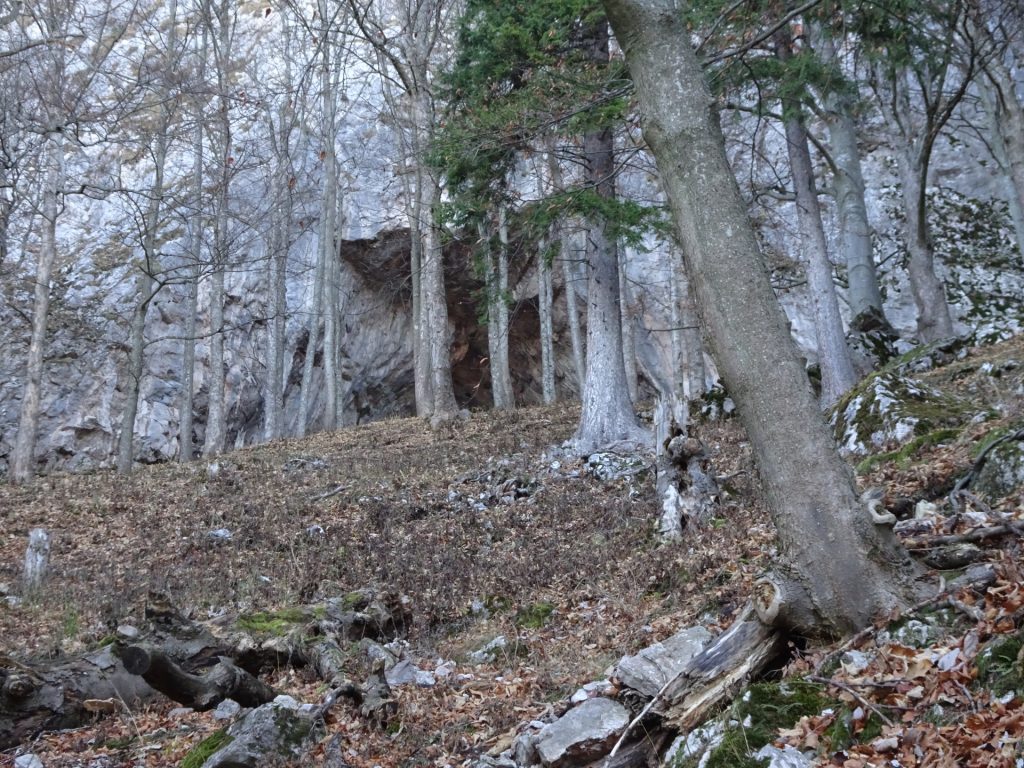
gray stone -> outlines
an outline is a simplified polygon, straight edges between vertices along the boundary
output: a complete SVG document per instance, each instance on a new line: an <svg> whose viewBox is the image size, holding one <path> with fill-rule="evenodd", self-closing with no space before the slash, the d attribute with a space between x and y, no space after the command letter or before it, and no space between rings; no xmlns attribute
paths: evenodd
<svg viewBox="0 0 1024 768"><path fill-rule="evenodd" d="M789 745L779 748L772 745L765 745L752 756L760 760L768 760L768 768L809 768L813 763L813 759Z"/></svg>
<svg viewBox="0 0 1024 768"><path fill-rule="evenodd" d="M217 705L212 714L213 719L218 720L229 720L234 718L241 712L241 705L232 699L225 699Z"/></svg>
<svg viewBox="0 0 1024 768"><path fill-rule="evenodd" d="M304 744L312 729L313 721L297 712L299 705L291 696L279 696L274 701L252 710L229 727L227 732L232 740L208 758L201 768L260 768L264 766L276 765L288 760L293 760L302 754Z"/></svg>
<svg viewBox="0 0 1024 768"><path fill-rule="evenodd" d="M32 753L28 753L15 758L14 763L14 768L44 768L44 764L38 756Z"/></svg>
<svg viewBox="0 0 1024 768"><path fill-rule="evenodd" d="M486 663L494 661L500 653L504 652L508 645L507 638L503 635L499 635L490 641L481 648L468 654L469 660L475 663Z"/></svg>
<svg viewBox="0 0 1024 768"><path fill-rule="evenodd" d="M987 455L984 463L973 484L973 488L993 500L1002 498L1010 494L1020 492L1024 485L1024 439L1019 440L1008 440L994 447Z"/></svg>
<svg viewBox="0 0 1024 768"><path fill-rule="evenodd" d="M398 686L415 684L420 670L407 659L402 659L386 670L385 674L385 678L388 684L393 687Z"/></svg>
<svg viewBox="0 0 1024 768"><path fill-rule="evenodd" d="M533 766L540 763L540 757L537 751L537 732L527 731L516 736L513 741L511 751L514 762L518 766Z"/></svg>
<svg viewBox="0 0 1024 768"><path fill-rule="evenodd" d="M654 697L666 683L675 677L693 657L702 652L713 636L704 627L692 627L683 630L662 642L649 646L633 656L624 657L616 667L615 676L622 684L649 697Z"/></svg>
<svg viewBox="0 0 1024 768"><path fill-rule="evenodd" d="M168 717L173 718L181 718L193 713L194 709L190 707L176 707L168 712Z"/></svg>
<svg viewBox="0 0 1024 768"><path fill-rule="evenodd" d="M621 705L609 699L595 697L570 710L558 720L542 729L537 739L537 751L543 765L549 768L567 768L588 763L606 754L624 731L630 720L628 711Z"/></svg>
<svg viewBox="0 0 1024 768"><path fill-rule="evenodd" d="M117 627L116 632L118 637L128 640L135 640L141 635L140 630L132 625L122 624Z"/></svg>

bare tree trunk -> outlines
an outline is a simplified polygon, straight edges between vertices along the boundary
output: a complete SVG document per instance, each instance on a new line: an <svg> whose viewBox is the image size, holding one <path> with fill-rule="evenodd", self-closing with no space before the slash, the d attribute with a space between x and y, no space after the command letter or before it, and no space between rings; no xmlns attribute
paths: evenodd
<svg viewBox="0 0 1024 768"><path fill-rule="evenodd" d="M655 154L687 261L687 268L725 385L736 402L759 465L768 503L783 547L779 572L765 582L776 599L769 599L762 618L809 633L843 633L858 629L906 602L910 565L888 529L875 525L858 500L851 470L839 455L809 385L785 317L775 297L747 211L727 159L716 107L691 43L691 36L674 0L605 0L604 4L626 56L644 119L644 136Z"/></svg>
<svg viewBox="0 0 1024 768"><path fill-rule="evenodd" d="M430 360L433 407L430 424L435 428L455 419L458 413L451 375L448 317L444 275L443 254L438 230L431 221L427 228L423 254L423 293L422 300L426 310ZM440 193L436 185L427 173L429 188L424 210L432 211Z"/></svg>
<svg viewBox="0 0 1024 768"><path fill-rule="evenodd" d="M571 243L568 231L564 221L556 225L559 244L559 256L563 281L575 373L579 390L582 395L585 378L585 350L576 297L575 282L570 255ZM564 191L564 179L554 149L554 142L550 141L547 150L547 163L554 193Z"/></svg>
<svg viewBox="0 0 1024 768"><path fill-rule="evenodd" d="M881 323L888 331L888 324L885 318L873 255L873 246L865 199L865 184L862 171L856 123L853 116L853 101L850 95L834 89L825 96L826 120L835 168L834 184L841 239L849 284L848 293L851 317L850 327L857 331L874 330ZM823 62L838 72L840 65L833 41L826 33L818 33L817 47Z"/></svg>
<svg viewBox="0 0 1024 768"><path fill-rule="evenodd" d="M50 300L51 277L56 258L56 229L60 208L59 196L64 183L64 139L62 133L53 133L47 137L45 156L47 170L44 184L41 215L42 225L39 254L37 259L31 335L26 367L25 384L21 404L18 430L13 449L10 467L10 478L13 483L25 483L33 476L35 467L35 446L38 429L45 346Z"/></svg>
<svg viewBox="0 0 1024 768"><path fill-rule="evenodd" d="M889 74L887 86L891 89L892 102L881 101L888 124L898 128L896 154L902 195L906 211L904 234L908 251L908 276L918 315L917 334L921 342L929 342L954 335L953 323L943 284L936 274L934 253L927 217L926 187L933 143L941 124L928 125L922 130L913 126L909 116L913 115L907 82L912 76L908 69L900 69Z"/></svg>
<svg viewBox="0 0 1024 768"><path fill-rule="evenodd" d="M995 158L1005 173L1006 198L1014 227L1019 253L1024 257L1024 107L1018 99L1014 80L1000 59L994 59L986 68L987 81L982 81L980 90L989 122L990 142Z"/></svg>
<svg viewBox="0 0 1024 768"><path fill-rule="evenodd" d="M500 207L498 214L498 226L499 244L497 254L488 249L487 260L488 326L488 336L493 407L500 410L511 410L515 406L508 360L508 309L507 305L508 273L507 253L508 243L508 234L504 208Z"/></svg>
<svg viewBox="0 0 1024 768"><path fill-rule="evenodd" d="M672 310L679 313L673 315L673 325L679 328L681 346L684 361L683 394L687 401L699 398L706 391L706 376L703 346L691 283L682 260L673 257L674 267L674 276L673 285L675 296Z"/></svg>
<svg viewBox="0 0 1024 768"><path fill-rule="evenodd" d="M202 102L197 99L195 103L195 123L193 143L192 193L196 202L187 222L188 256L192 260L187 281L187 293L183 347L183 369L179 424L179 438L178 459L181 463L191 461L194 456L193 430L194 402L195 352L197 328L198 302L198 287L200 272L202 245L202 224L204 212L203 169L204 145ZM204 82L208 49L209 28L204 23L201 35L198 63L198 81Z"/></svg>
<svg viewBox="0 0 1024 768"><path fill-rule="evenodd" d="M902 195L906 209L904 232L908 253L907 269L911 288L918 314L917 333L921 342L930 342L954 335L953 324L943 284L935 272L934 250L927 220L926 193L927 166L908 144L896 150Z"/></svg>
<svg viewBox="0 0 1024 768"><path fill-rule="evenodd" d="M164 177L171 119L171 101L174 89L169 80L165 80L160 95L160 117L153 151L154 165L154 180L144 221L143 249L143 262L137 284L137 297L129 335L129 360L126 399L119 438L117 471L122 474L130 473L134 460L134 431L144 367L145 333L146 318L149 307L159 288L154 279L154 273L159 270L158 239L164 191ZM165 52L163 58L163 76L169 76L174 66L176 42L177 0L171 0Z"/></svg>
<svg viewBox="0 0 1024 768"><path fill-rule="evenodd" d="M337 322L338 301L336 237L337 195L338 179L336 149L337 115L337 92L334 31L327 27L321 45L321 99L324 137L323 141L324 173L321 203L320 240L323 280L322 304L320 311L323 317L324 331L323 365L324 383L324 405L322 425L325 430L334 430L338 407L338 389ZM328 27L330 16L326 0L318 2L320 17Z"/></svg>
<svg viewBox="0 0 1024 768"><path fill-rule="evenodd" d="M635 404L639 401L635 339L635 327L625 262L625 252L621 247L617 247L618 257L618 267L620 320L622 328L623 361L628 391L631 402Z"/></svg>
<svg viewBox="0 0 1024 768"><path fill-rule="evenodd" d="M219 37L215 50L219 112L216 149L219 174L216 217L214 229L213 258L210 293L210 311L209 399L203 455L207 457L218 455L224 450L226 434L225 395L224 307L225 273L228 263L229 241L229 218L232 133L230 115L229 73L231 58L232 25L231 16L233 9L227 0L220 0L216 21Z"/></svg>
<svg viewBox="0 0 1024 768"><path fill-rule="evenodd" d="M314 365L319 339L319 331L323 301L325 269L324 248L318 247L317 257L314 272L313 295L310 303L308 333L301 381L297 423L295 432L296 436L302 437L307 434L312 403Z"/></svg>
<svg viewBox="0 0 1024 768"><path fill-rule="evenodd" d="M588 291L586 375L583 388L581 419L575 438L576 448L580 453L589 453L607 445L622 441L646 444L652 438L639 425L630 399L624 364L620 307L618 253L615 241L609 237L604 220L595 216L590 223L587 244ZM586 179L600 197L611 199L614 195L614 143L611 128L588 130L583 139ZM608 61L608 24L602 19L591 28L590 59L599 65Z"/></svg>
<svg viewBox="0 0 1024 768"><path fill-rule="evenodd" d="M814 313L819 361L822 377L822 405L826 407L834 403L856 383L856 376L846 341L836 292L832 277L832 265L827 252L827 246L814 179L806 129L803 122L802 107L797 99L784 97L782 101L787 148L795 194L802 249L805 253L809 285ZM791 58L791 37L788 29L784 28L775 34L776 54L782 62Z"/></svg>
<svg viewBox="0 0 1024 768"><path fill-rule="evenodd" d="M542 248L538 256L538 293L541 358L542 399L545 404L551 404L556 400L555 369L553 338L552 307L553 303L552 266L546 250Z"/></svg>
<svg viewBox="0 0 1024 768"><path fill-rule="evenodd" d="M267 245L267 366L264 390L264 412L263 439L267 442L281 437L281 428L283 396L284 322L285 301L284 268L288 245L287 223L291 216L286 211L287 188L281 185L281 173L276 173L277 181L274 187L274 209L270 233Z"/></svg>

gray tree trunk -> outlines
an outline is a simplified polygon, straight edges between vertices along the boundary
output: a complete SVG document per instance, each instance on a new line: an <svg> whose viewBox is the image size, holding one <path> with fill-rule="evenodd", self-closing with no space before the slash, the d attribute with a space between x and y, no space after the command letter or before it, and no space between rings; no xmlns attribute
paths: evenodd
<svg viewBox="0 0 1024 768"><path fill-rule="evenodd" d="M581 417L575 437L576 450L583 454L592 452L604 446L620 442L649 444L653 437L639 425L631 402L624 364L620 307L618 253L614 239L609 237L605 221L596 215L589 223L587 246L588 291L586 373L583 389ZM611 128L588 130L583 139L586 180L601 198L614 198L614 143ZM590 59L599 65L608 61L608 24L602 19L591 27Z"/></svg>
<svg viewBox="0 0 1024 768"><path fill-rule="evenodd" d="M908 254L907 272L918 315L917 332L920 341L929 342L954 335L953 322L943 284L935 272L935 258L927 216L926 189L930 162L934 141L942 124L931 109L927 115L928 125L915 124L908 84L912 77L910 70L905 68L893 71L884 76L891 93L891 101L884 99L880 101L887 123L897 131L894 151L896 155L902 195L906 211L904 233ZM941 95L930 94L933 99Z"/></svg>
<svg viewBox="0 0 1024 768"><path fill-rule="evenodd" d="M628 392L631 402L635 404L639 401L635 337L635 322L632 309L631 298L625 262L625 252L621 247L617 247L618 257L618 267L620 319L622 331L623 362Z"/></svg>
<svg viewBox="0 0 1024 768"><path fill-rule="evenodd" d="M555 367L553 340L552 308L553 302L552 265L543 247L538 257L538 284L539 330L541 351L542 387L542 396L544 404L551 404L556 400Z"/></svg>
<svg viewBox="0 0 1024 768"><path fill-rule="evenodd" d="M827 246L815 184L806 129L803 122L802 107L797 99L784 97L782 101L787 148L795 194L801 246L804 253L813 308L820 368L822 377L822 406L830 406L855 384L857 379L845 337ZM791 58L791 37L787 28L775 34L776 54L782 62Z"/></svg>
<svg viewBox="0 0 1024 768"><path fill-rule="evenodd" d="M338 412L338 348L337 330L338 308L338 272L336 243L338 203L338 178L336 148L337 118L337 71L335 35L333 29L327 28L321 44L321 95L324 169L320 224L320 257L322 261L323 285L321 312L324 326L323 366L324 384L324 405L322 425L325 430L335 429ZM329 26L330 14L326 0L319 0L320 18Z"/></svg>
<svg viewBox="0 0 1024 768"><path fill-rule="evenodd" d="M309 310L308 334L300 388L297 423L295 430L296 436L301 437L307 435L312 407L314 366L316 353L319 343L319 332L323 302L325 270L324 248L318 247L316 262L314 270L313 293Z"/></svg>
<svg viewBox="0 0 1024 768"><path fill-rule="evenodd" d="M202 248L202 225L204 212L203 169L204 146L203 105L201 99L196 99L194 110L193 161L191 191L194 198L194 207L187 221L187 253L192 262L189 268L182 356L183 360L182 390L180 404L178 461L183 462L191 461L194 456L193 430L194 410L195 347L197 330L198 293ZM197 78L200 83L204 81L208 54L208 28L204 23L201 34L201 41L198 53L198 69Z"/></svg>
<svg viewBox="0 0 1024 768"><path fill-rule="evenodd" d="M232 142L230 78L232 55L233 8L227 0L220 0L215 21L219 37L215 49L215 61L217 69L218 119L216 129L216 149L219 174L216 217L214 227L213 259L210 284L210 337L208 409L203 455L207 457L218 455L225 449L226 430L225 395L224 305L225 271L228 265L229 245L230 184L232 175L230 160Z"/></svg>
<svg viewBox="0 0 1024 768"><path fill-rule="evenodd" d="M161 266L157 246L164 191L164 174L172 116L173 83L168 79L162 83L158 108L160 116L157 127L153 151L154 165L154 180L144 221L143 249L143 261L137 284L136 301L129 333L129 360L126 397L118 445L117 471L122 474L130 473L134 460L134 431L144 367L145 333L146 318L149 307L159 288L153 277ZM170 0L168 30L161 75L169 78L175 63L177 7L177 0Z"/></svg>
<svg viewBox="0 0 1024 768"><path fill-rule="evenodd" d="M994 57L986 67L987 79L982 81L981 90L983 101L989 122L990 141L995 158L1005 173L1006 198L1015 230L1019 253L1024 257L1024 107L1018 99L1014 79L1001 60Z"/></svg>
<svg viewBox="0 0 1024 768"><path fill-rule="evenodd" d="M12 453L10 468L10 480L14 483L25 483L33 476L35 467L35 448L38 429L46 334L50 303L51 277L56 258L56 236L57 220L61 209L59 197L65 181L64 138L62 133L52 133L47 138L44 153L46 172L42 194L40 250L37 258L31 334L26 366L25 383L20 409L19 424Z"/></svg>
<svg viewBox="0 0 1024 768"><path fill-rule="evenodd" d="M508 285L508 232L504 207L500 207L498 214L498 227L499 245L497 254L488 249L487 265L488 333L492 396L494 407L499 410L512 410L515 406L508 357L508 328L509 324L507 299Z"/></svg>
<svg viewBox="0 0 1024 768"><path fill-rule="evenodd" d="M577 302L571 255L571 241L565 221L557 224L557 235L559 243L559 255L570 334L575 374L578 388L582 396L585 377L585 349ZM547 150L547 158L548 170L551 177L553 192L557 193L564 190L564 181L562 172L555 153L554 142L550 141Z"/></svg>
<svg viewBox="0 0 1024 768"><path fill-rule="evenodd" d="M875 525L858 500L852 471L839 455L813 395L785 317L775 297L747 211L727 160L716 106L690 42L691 36L674 0L604 0L632 76L644 121L644 136L655 154L687 261L688 272L725 386L736 402L757 459L770 510L783 548L778 572L767 582L776 593L774 622L811 634L851 633L906 602L909 567L890 530Z"/></svg>
<svg viewBox="0 0 1024 768"><path fill-rule="evenodd" d="M451 374L450 347L442 245L437 227L431 222L427 227L423 253L423 271L422 300L428 320L427 325L428 348L430 356L431 382L433 409L431 416L431 425L435 428L454 420L458 414ZM429 193L424 210L433 211L441 192L431 177L428 181Z"/></svg>
<svg viewBox="0 0 1024 768"><path fill-rule="evenodd" d="M887 328L873 255L873 248L865 198L865 184L862 171L856 123L853 114L854 104L851 96L839 90L832 90L824 97L826 120L835 168L834 184L841 240L848 277L848 298L851 316L850 327L857 331L874 330L880 322ZM824 63L838 71L840 66L833 41L827 34L818 34L818 51Z"/></svg>

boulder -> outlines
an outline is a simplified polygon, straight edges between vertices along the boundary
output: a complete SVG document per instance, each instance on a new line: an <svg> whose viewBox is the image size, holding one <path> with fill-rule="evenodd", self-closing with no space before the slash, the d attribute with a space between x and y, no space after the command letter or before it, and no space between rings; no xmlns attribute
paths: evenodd
<svg viewBox="0 0 1024 768"><path fill-rule="evenodd" d="M279 696L274 701L254 709L228 728L222 746L205 760L201 768L257 768L261 766L277 765L284 761L300 757L315 720L310 705L301 706L291 697Z"/></svg>
<svg viewBox="0 0 1024 768"><path fill-rule="evenodd" d="M597 698L587 700L544 728L538 736L536 744L537 753L545 768L566 768L587 764L610 751L629 723L630 719L628 711L620 704L609 699Z"/></svg>
<svg viewBox="0 0 1024 768"><path fill-rule="evenodd" d="M1002 498L1021 489L1024 485L1024 438L1006 440L988 452L985 461L973 483L973 488L993 500Z"/></svg>

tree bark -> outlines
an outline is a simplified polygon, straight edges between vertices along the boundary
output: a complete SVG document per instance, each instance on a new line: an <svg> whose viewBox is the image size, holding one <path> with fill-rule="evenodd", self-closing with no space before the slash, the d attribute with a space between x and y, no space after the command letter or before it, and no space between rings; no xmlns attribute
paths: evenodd
<svg viewBox="0 0 1024 768"><path fill-rule="evenodd" d="M578 390L582 396L585 379L585 348L576 297L575 280L572 269L571 250L571 241L566 224L563 220L556 225L562 276L574 366ZM546 154L548 169L551 179L553 192L558 193L564 191L564 178L555 153L554 141L549 141Z"/></svg>
<svg viewBox="0 0 1024 768"><path fill-rule="evenodd" d="M941 89L944 78L938 80L938 93L925 94L932 102L925 116L925 125L916 125L907 83L913 78L910 70L904 67L880 75L890 93L891 101L880 100L887 122L897 131L895 152L905 211L904 235L908 252L907 271L918 315L917 332L920 342L930 342L954 335L953 323L943 284L935 272L935 258L927 217L927 203L926 192L928 173L934 141L953 107L942 95Z"/></svg>
<svg viewBox="0 0 1024 768"><path fill-rule="evenodd" d="M508 276L507 250L508 246L508 230L503 206L498 212L498 231L499 243L496 255L489 247L487 253L487 265L488 335L492 396L494 408L500 410L511 410L515 406L508 357L508 308L507 304ZM482 235L486 236L486 231L482 229Z"/></svg>
<svg viewBox="0 0 1024 768"><path fill-rule="evenodd" d="M865 199L865 191L852 96L834 88L826 94L823 101L834 166L835 195L844 260L847 268L848 292L851 319L850 327L856 331L874 330L880 320L888 330L873 255L873 246ZM824 64L839 72L840 64L831 36L819 30L817 48Z"/></svg>
<svg viewBox="0 0 1024 768"><path fill-rule="evenodd" d="M119 438L117 471L125 475L131 471L134 460L134 431L144 367L145 335L146 316L150 305L160 287L155 283L154 274L159 268L158 239L164 191L164 177L172 115L173 85L166 79L159 95L159 120L153 149L154 167L154 180L144 221L143 249L143 261L137 283L136 300L129 336L129 360L126 399ZM166 47L163 58L163 76L168 78L173 68L176 45L177 0L171 0Z"/></svg>
<svg viewBox="0 0 1024 768"><path fill-rule="evenodd" d="M777 527L783 553L779 568L802 588L799 610L780 611L775 621L800 632L819 635L852 632L906 602L912 567L888 528L875 526L857 499L852 471L839 455L813 395L785 317L775 297L745 205L726 158L716 106L690 42L690 33L673 0L605 0L605 5L633 78L644 122L644 135L655 155L684 251L697 302L725 385L736 402L758 463L768 506Z"/></svg>
<svg viewBox="0 0 1024 768"><path fill-rule="evenodd" d="M822 382L821 402L824 407L830 406L855 384L857 379L845 337L820 210L801 104L797 98L783 97L782 102L787 149L795 194L801 246L804 252L813 309ZM784 63L793 56L790 48L792 41L788 28L784 27L775 34L776 56Z"/></svg>
<svg viewBox="0 0 1024 768"><path fill-rule="evenodd" d="M539 333L541 352L542 399L545 404L551 404L556 400L555 367L553 340L552 306L553 302L552 264L545 248L542 248L538 256L538 293L539 315Z"/></svg>
<svg viewBox="0 0 1024 768"><path fill-rule="evenodd" d="M203 128L203 106L201 100L196 99L194 109L195 125L193 139L193 160L191 192L194 197L194 206L187 220L187 254L191 261L187 277L187 292L182 356L183 360L182 388L180 404L178 462L190 462L194 456L193 434L195 358L198 306L198 287L200 272L202 245L202 225L204 213L203 168L204 147ZM209 29L203 24L200 47L198 53L198 80L202 83L205 79Z"/></svg>
<svg viewBox="0 0 1024 768"><path fill-rule="evenodd" d="M56 258L56 230L60 207L59 195L65 181L63 134L55 133L47 137L45 156L47 168L42 197L40 250L37 258L31 335L26 366L25 383L20 410L19 424L11 459L10 478L13 483L23 483L31 479L35 470L35 447L39 421L45 345L50 303L51 277Z"/></svg>
<svg viewBox="0 0 1024 768"><path fill-rule="evenodd" d="M625 251L618 246L618 264L620 320L622 332L623 363L625 372L627 388L631 402L635 404L639 401L639 395L637 373L635 337L635 327L625 262Z"/></svg>
<svg viewBox="0 0 1024 768"><path fill-rule="evenodd" d="M652 437L639 425L630 399L624 364L620 307L618 252L615 241L608 236L606 221L595 215L589 223L587 246L588 292L586 372L583 388L581 418L575 437L576 449L581 453L593 452L603 446L619 442L648 444ZM598 128L586 131L583 140L586 180L601 198L614 198L614 150L613 135L610 128ZM608 39L607 22L602 19L591 28L590 59L599 66L608 62Z"/></svg>

